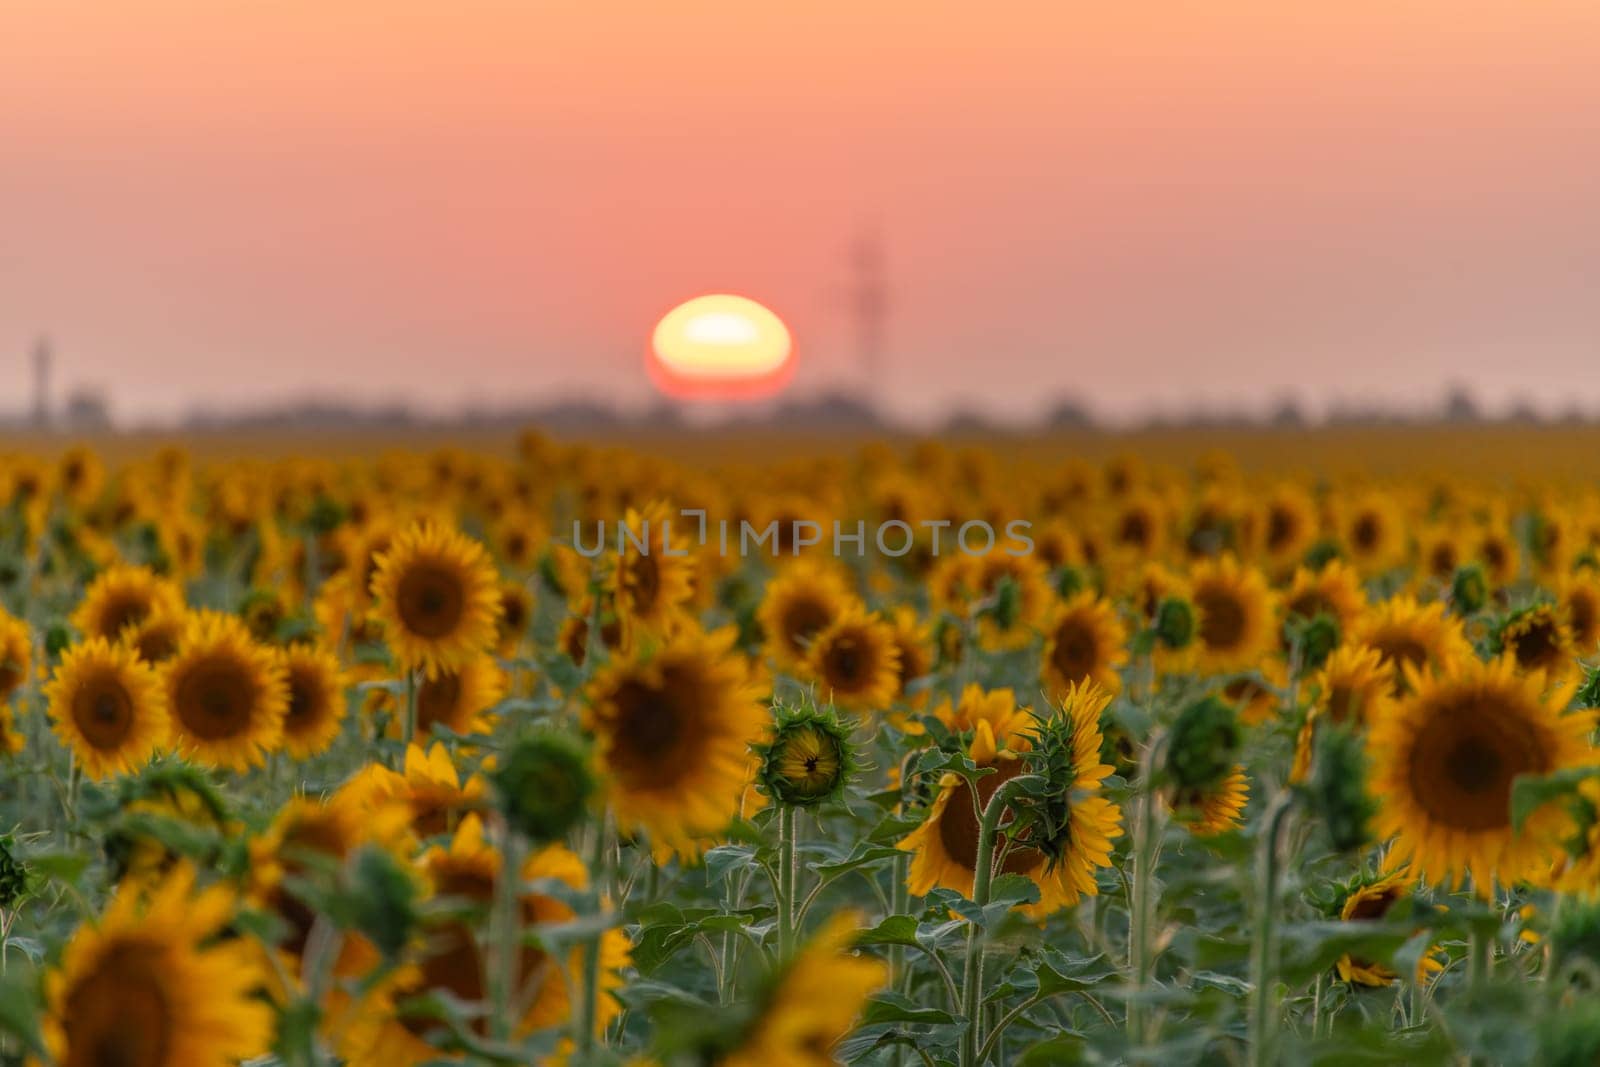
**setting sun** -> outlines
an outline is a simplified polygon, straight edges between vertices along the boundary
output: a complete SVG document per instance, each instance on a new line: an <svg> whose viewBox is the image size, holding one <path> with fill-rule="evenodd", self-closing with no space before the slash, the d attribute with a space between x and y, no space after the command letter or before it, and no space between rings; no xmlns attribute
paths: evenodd
<svg viewBox="0 0 1600 1067"><path fill-rule="evenodd" d="M694 298L674 308L659 321L652 334L647 362L653 382L668 395L688 399L739 399L769 396L781 390L793 374L794 347L790 332L778 315L754 300L731 294L712 294Z"/></svg>

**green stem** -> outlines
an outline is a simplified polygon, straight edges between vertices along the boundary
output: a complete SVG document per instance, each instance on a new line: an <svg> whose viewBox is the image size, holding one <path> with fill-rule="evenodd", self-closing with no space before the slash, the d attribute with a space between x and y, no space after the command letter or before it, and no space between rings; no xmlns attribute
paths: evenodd
<svg viewBox="0 0 1600 1067"><path fill-rule="evenodd" d="M788 959L794 949L796 932L795 928L796 864L796 809L791 805L785 804L780 807L779 815L778 870L777 900L779 929L779 954L782 959Z"/></svg>
<svg viewBox="0 0 1600 1067"><path fill-rule="evenodd" d="M522 926L519 913L521 882L521 840L504 819L496 819L503 866L496 884L490 923L492 941L486 956L490 970L488 979L491 992L492 1024L496 1037L503 1040L514 1034L513 1005L517 1002L518 964L521 954Z"/></svg>
<svg viewBox="0 0 1600 1067"><path fill-rule="evenodd" d="M1493 935L1485 931L1482 924L1475 923L1470 931L1468 953L1468 989L1470 993L1476 993L1480 991L1487 980L1492 969Z"/></svg>
<svg viewBox="0 0 1600 1067"><path fill-rule="evenodd" d="M603 932L597 929L588 939L584 959L579 1018L580 1031L575 1037L580 1052L579 1062L587 1062L596 1044ZM603 813L592 827L594 838L591 843L590 868L590 894L591 914L598 919L604 907L603 888L607 881L606 865L609 854L609 820Z"/></svg>
<svg viewBox="0 0 1600 1067"><path fill-rule="evenodd" d="M1001 784L990 798L980 821L975 858L973 902L980 909L989 905L994 871L994 854L999 825L1014 795L1043 781L1038 775L1022 775ZM978 1067L982 1036L982 995L983 933L979 922L971 922L967 931L962 1003L966 1024L961 1050L961 1067Z"/></svg>
<svg viewBox="0 0 1600 1067"><path fill-rule="evenodd" d="M1295 792L1286 790L1277 794L1264 818L1262 834L1257 850L1257 879L1260 889L1252 950L1251 970L1253 981L1250 1000L1251 1038L1248 1061L1251 1067L1258 1067L1275 1062L1272 1052L1274 1034L1276 969L1275 930L1281 870L1280 841L1283 826L1294 805Z"/></svg>
<svg viewBox="0 0 1600 1067"><path fill-rule="evenodd" d="M1139 792L1135 798L1129 898L1129 968L1134 987L1126 1009L1127 1034L1134 1047L1143 1044L1148 1037L1144 997L1151 984L1154 968L1152 941L1157 885L1155 875L1162 832L1162 802L1154 787L1154 772L1165 746L1163 734L1152 740L1145 753L1139 775Z"/></svg>
<svg viewBox="0 0 1600 1067"><path fill-rule="evenodd" d="M406 693L402 737L402 751L399 758L403 763L405 750L409 749L415 737L417 721L418 687L415 669L406 672Z"/></svg>

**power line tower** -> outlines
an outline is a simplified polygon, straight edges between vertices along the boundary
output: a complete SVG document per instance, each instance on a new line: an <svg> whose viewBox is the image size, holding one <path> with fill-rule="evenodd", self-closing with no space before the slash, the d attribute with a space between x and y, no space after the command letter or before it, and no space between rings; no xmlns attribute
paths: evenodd
<svg viewBox="0 0 1600 1067"><path fill-rule="evenodd" d="M884 369L888 317L890 310L890 296L887 278L887 259L882 232L876 227L871 227L860 232L851 249L852 279L849 296L850 309L854 320L858 363L869 390L875 387Z"/></svg>
<svg viewBox="0 0 1600 1067"><path fill-rule="evenodd" d="M50 398L50 383L53 359L53 348L48 337L39 337L32 350L32 364L34 393L32 415L33 425L39 429L46 429L51 421Z"/></svg>

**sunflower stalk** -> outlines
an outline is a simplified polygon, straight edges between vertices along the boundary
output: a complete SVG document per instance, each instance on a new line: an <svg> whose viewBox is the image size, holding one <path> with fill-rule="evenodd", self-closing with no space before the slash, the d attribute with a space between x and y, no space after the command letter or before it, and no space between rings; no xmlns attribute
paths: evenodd
<svg viewBox="0 0 1600 1067"><path fill-rule="evenodd" d="M797 808L789 804L781 804L779 814L779 831L776 892L779 924L779 956L786 959L793 953L796 935L795 924L797 900L796 837Z"/></svg>
<svg viewBox="0 0 1600 1067"><path fill-rule="evenodd" d="M1135 988L1126 1008L1126 1025L1129 1039L1137 1046L1147 1039L1143 996L1150 987L1154 968L1152 949L1156 885L1155 875L1163 829L1162 803L1152 782L1165 750L1165 733L1152 740L1146 750L1139 772L1139 790L1133 801L1135 808L1133 821L1132 868L1129 878L1129 970Z"/></svg>
<svg viewBox="0 0 1600 1067"><path fill-rule="evenodd" d="M1280 893L1279 884L1283 868L1282 843L1283 829L1294 808L1298 794L1293 790L1284 790L1275 797L1263 819L1263 828L1257 851L1257 881L1260 888L1251 957L1250 1030L1249 1063L1254 1067L1276 1062L1273 1055L1274 1020L1276 1013L1276 922Z"/></svg>
<svg viewBox="0 0 1600 1067"><path fill-rule="evenodd" d="M578 1020L579 1030L575 1037L581 1061L586 1061L597 1041L602 943L603 933L597 929L587 940L584 953L584 963ZM603 887L608 881L607 867L611 851L610 819L603 811L592 827L591 853L589 858L590 876L590 905L593 913L597 918L604 908Z"/></svg>
<svg viewBox="0 0 1600 1067"><path fill-rule="evenodd" d="M1014 797L1021 792L1047 783L1040 775L1024 774L1001 784L990 798L979 824L975 861L973 902L980 910L989 904L996 861L996 843L1000 824ZM966 1024L961 1049L960 1067L976 1067L981 1062L979 1054L982 1047L983 947L984 932L979 922L973 921L968 925L962 991L962 1003Z"/></svg>
<svg viewBox="0 0 1600 1067"><path fill-rule="evenodd" d="M514 1028L512 1006L514 1001L522 932L519 911L519 899L521 887L522 841L504 817L496 820L502 859L501 875L496 882L490 922L491 939L487 960L489 965L488 986L491 992L492 1023L496 1038L509 1038Z"/></svg>

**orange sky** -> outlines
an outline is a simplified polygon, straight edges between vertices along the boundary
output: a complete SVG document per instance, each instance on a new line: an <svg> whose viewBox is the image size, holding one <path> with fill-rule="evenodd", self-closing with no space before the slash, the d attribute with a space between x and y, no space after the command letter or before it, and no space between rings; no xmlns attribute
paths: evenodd
<svg viewBox="0 0 1600 1067"><path fill-rule="evenodd" d="M882 397L913 416L959 404L1024 414L1069 391L1116 412L1281 394L1428 400L1459 379L1491 396L1600 401L1600 5L1529 0L957 4L886 0L574 2L229 0L6 0L0 7L0 352L21 352L42 328L55 335L66 380L103 383L124 415L172 414L202 399L233 407L313 390L449 406L475 397L499 404L575 391L645 399L641 349L655 316L682 297L730 288L767 301L796 329L804 388L852 380L843 289L852 232L873 222L886 234L895 303ZM0 361L0 409L20 404L21 359Z"/></svg>

